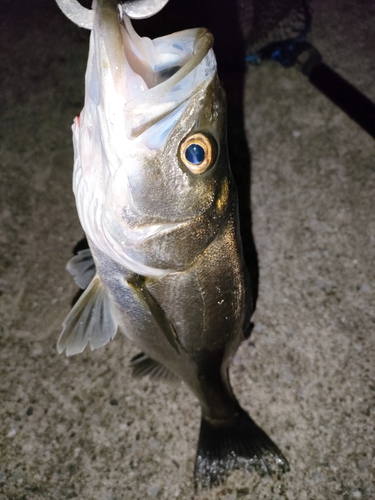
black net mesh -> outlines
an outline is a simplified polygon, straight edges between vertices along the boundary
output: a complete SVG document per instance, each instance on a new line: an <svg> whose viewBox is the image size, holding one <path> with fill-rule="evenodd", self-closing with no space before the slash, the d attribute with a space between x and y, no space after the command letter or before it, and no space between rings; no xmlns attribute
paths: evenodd
<svg viewBox="0 0 375 500"><path fill-rule="evenodd" d="M300 38L305 37L310 28L311 17L308 2L307 0L253 0L253 16L252 27L248 36L248 40L249 54L256 54L262 49L270 44L288 39Z"/></svg>

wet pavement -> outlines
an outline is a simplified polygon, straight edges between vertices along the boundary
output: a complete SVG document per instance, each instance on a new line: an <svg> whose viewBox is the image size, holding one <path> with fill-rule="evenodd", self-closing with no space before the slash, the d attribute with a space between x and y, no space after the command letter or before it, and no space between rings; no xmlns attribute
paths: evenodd
<svg viewBox="0 0 375 500"><path fill-rule="evenodd" d="M183 384L173 387L132 379L128 361L138 352L120 333L106 348L71 358L56 354L55 344L76 288L64 267L74 245L82 236L71 188L72 166L71 122L83 105L83 85L89 34L67 21L52 1L34 1L27 4L6 2L0 35L1 49L0 76L0 165L0 500L67 499L93 500L190 499L193 495L193 468L200 416L198 403ZM286 70L272 63L248 70L245 100L246 130L252 156L252 188L253 226L260 264L259 296L252 338L241 346L231 368L232 385L242 405L279 445L290 461L291 472L282 476L261 477L254 473L234 472L222 486L200 495L199 499L346 500L375 498L374 470L375 466L375 141L318 92L294 69ZM311 39L324 56L325 61L375 101L375 67L373 49L375 42L375 7L371 1L313 2L314 27ZM23 5L20 17L15 11Z"/></svg>

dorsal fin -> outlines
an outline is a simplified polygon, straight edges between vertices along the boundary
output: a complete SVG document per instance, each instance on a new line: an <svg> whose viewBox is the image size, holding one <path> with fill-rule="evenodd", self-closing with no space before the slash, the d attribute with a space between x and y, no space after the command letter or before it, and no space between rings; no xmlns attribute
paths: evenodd
<svg viewBox="0 0 375 500"><path fill-rule="evenodd" d="M92 280L88 287L74 306L64 321L62 332L57 343L57 350L59 354L65 350L67 356L81 353L88 344L93 351L103 346L113 339L116 334L118 324L113 311L108 293L97 275Z"/></svg>

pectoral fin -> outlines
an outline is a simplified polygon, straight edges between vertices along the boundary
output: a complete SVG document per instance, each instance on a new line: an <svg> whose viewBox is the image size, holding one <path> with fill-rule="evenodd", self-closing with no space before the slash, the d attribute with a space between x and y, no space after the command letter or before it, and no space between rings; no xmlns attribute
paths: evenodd
<svg viewBox="0 0 375 500"><path fill-rule="evenodd" d="M96 273L96 268L94 260L92 254L90 248L79 251L78 250L78 254L71 258L68 262L66 268L73 277L78 286L83 289L86 289L94 277Z"/></svg>
<svg viewBox="0 0 375 500"><path fill-rule="evenodd" d="M139 300L143 302L147 306L158 325L164 334L167 340L176 352L180 354L180 348L183 348L180 343L173 325L162 308L148 290L145 283L144 277L137 275L131 280L127 280L129 286L136 294Z"/></svg>
<svg viewBox="0 0 375 500"><path fill-rule="evenodd" d="M66 355L68 356L81 353L89 343L91 350L97 349L103 346L113 339L116 333L118 325L112 309L110 298L106 290L97 275L92 280L88 287L74 306L64 321L62 332L57 343L57 350L59 354L66 350Z"/></svg>

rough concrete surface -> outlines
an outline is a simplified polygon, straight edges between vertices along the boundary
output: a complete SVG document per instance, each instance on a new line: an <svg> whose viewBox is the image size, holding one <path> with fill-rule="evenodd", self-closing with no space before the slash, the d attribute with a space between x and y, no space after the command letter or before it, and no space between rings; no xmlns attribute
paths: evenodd
<svg viewBox="0 0 375 500"><path fill-rule="evenodd" d="M82 236L71 188L72 163L71 122L82 106L88 34L65 19L53 2L6 2L1 22L0 103L1 173L0 230L0 500L73 499L113 500L126 499L190 499L193 495L192 475L200 415L197 402L183 384L175 388L130 378L129 360L137 351L120 334L107 348L68 359L56 354L55 343L76 287L64 269L73 246ZM242 344L231 369L233 386L243 406L274 439L290 460L291 471L283 476L261 477L254 473L233 473L225 484L199 496L203 499L233 500L237 499L324 500L374 499L375 435L375 265L375 142L313 88L301 74L269 64L248 70L246 98L247 133L252 153L252 196L255 235L260 261L260 293L251 343ZM340 2L315 0L312 40L332 66L375 101L375 4L371 1L344 0Z"/></svg>

